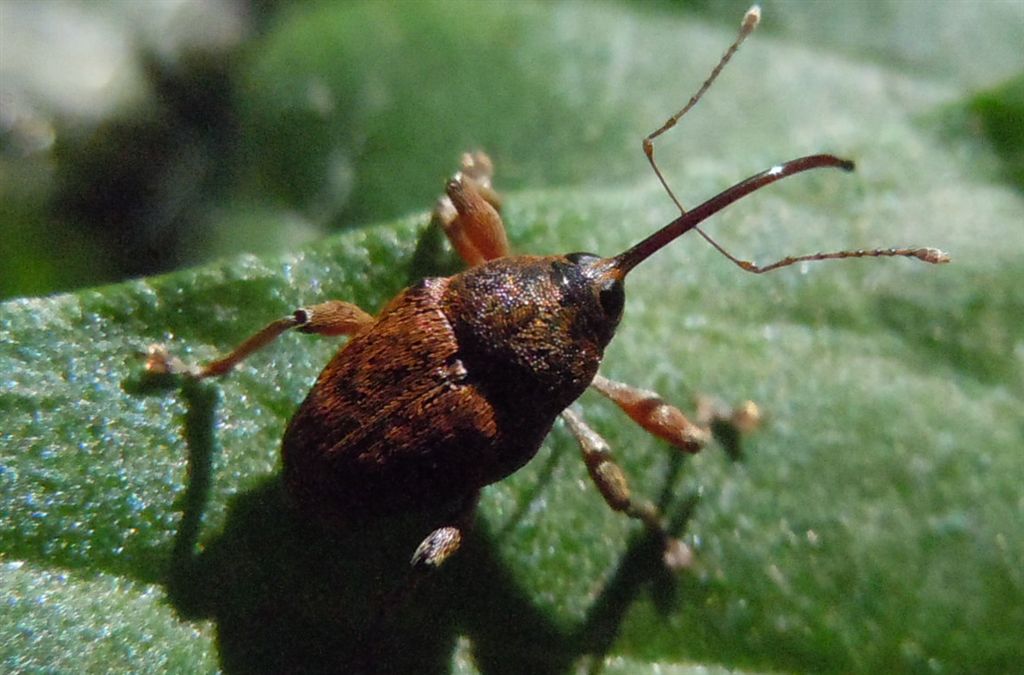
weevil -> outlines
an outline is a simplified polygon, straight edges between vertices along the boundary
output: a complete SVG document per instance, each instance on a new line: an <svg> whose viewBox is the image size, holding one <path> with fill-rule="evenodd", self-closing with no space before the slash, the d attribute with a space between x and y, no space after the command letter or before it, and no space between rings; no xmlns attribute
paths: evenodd
<svg viewBox="0 0 1024 675"><path fill-rule="evenodd" d="M226 356L202 367L190 368L158 346L151 347L147 367L154 372L182 372L201 378L222 375L288 330L350 338L326 366L287 427L282 443L284 483L297 506L309 515L353 520L424 509L449 509L450 516L427 536L412 555L413 570L435 570L461 546L481 489L512 474L532 458L560 415L579 443L589 473L609 507L637 519L665 541L665 562L676 567L686 564L686 547L666 532L656 506L633 495L607 444L570 405L590 386L611 400L645 430L688 452L697 452L710 438L708 418L693 421L654 393L598 375L602 356L624 314L624 280L642 261L692 229L745 271L759 273L806 261L856 257L905 256L931 263L948 262L948 255L932 247L843 251L788 257L763 267L732 256L699 227L704 220L752 192L796 173L822 168L853 169L853 162L822 153L784 162L740 182L689 211L681 207L654 160L654 141L697 103L760 19L756 5L745 14L738 36L687 105L643 140L643 149L655 174L681 212L676 219L628 249L609 258L587 253L540 256L510 254L489 158L481 153L464 155L461 169L449 182L432 216L469 268L450 277L425 279L402 291L374 316L346 301L331 301L304 308L267 326ZM756 417L756 409L749 403L732 412L719 413L740 426Z"/></svg>

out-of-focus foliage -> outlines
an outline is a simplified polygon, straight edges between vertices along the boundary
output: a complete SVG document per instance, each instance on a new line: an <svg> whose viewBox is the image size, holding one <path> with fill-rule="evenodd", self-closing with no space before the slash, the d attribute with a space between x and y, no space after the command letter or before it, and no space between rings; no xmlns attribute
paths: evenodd
<svg viewBox="0 0 1024 675"><path fill-rule="evenodd" d="M979 93L970 102L968 110L984 132L1005 164L1005 176L1019 187L1024 189L1024 73L996 88Z"/></svg>
<svg viewBox="0 0 1024 675"><path fill-rule="evenodd" d="M57 0L45 3L11 2L0 5L0 169L1 297L39 294L159 272L233 253L288 251L329 231L401 215L431 199L452 161L453 148L484 147L503 158L503 182L513 188L628 179L636 175L636 163L608 160L609 151L637 143L632 114L664 115L649 91L629 100L615 70L628 52L645 59L642 35L593 41L573 19L545 23L549 8L453 3L347 4L210 2L90 3ZM767 2L762 33L837 57L860 59L969 91L990 90L1022 71L1020 3L807 3ZM956 133L987 133L998 146L1021 127L1012 89L1000 89L980 103L985 125L958 124ZM680 8L730 27L747 6L737 2L680 3ZM581 57L602 67L583 67L565 55L565 40L574 40ZM1000 151L1016 181L1019 148ZM781 98L799 98L798 87L791 87Z"/></svg>

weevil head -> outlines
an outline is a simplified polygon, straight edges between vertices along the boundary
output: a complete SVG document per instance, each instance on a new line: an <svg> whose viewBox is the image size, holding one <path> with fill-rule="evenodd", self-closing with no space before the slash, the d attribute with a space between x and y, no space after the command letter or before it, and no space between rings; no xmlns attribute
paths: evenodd
<svg viewBox="0 0 1024 675"><path fill-rule="evenodd" d="M463 272L450 280L444 304L467 369L490 381L502 380L523 401L537 400L564 406L576 398L589 384L596 372L605 348L611 339L622 315L624 300L622 279L609 260L588 254L579 253L563 256L523 256L498 259Z"/></svg>
<svg viewBox="0 0 1024 675"><path fill-rule="evenodd" d="M602 348L610 341L621 319L625 302L623 275L613 259L607 259L588 253L572 253L563 257L570 264L568 279L565 285L572 288L577 297L580 323L588 326L601 342Z"/></svg>
<svg viewBox="0 0 1024 675"><path fill-rule="evenodd" d="M444 294L443 308L453 329L466 370L484 387L499 383L510 405L534 405L560 411L587 387L596 373L604 350L618 326L624 303L623 280L627 274L655 253L730 204L763 187L791 175L813 169L831 167L852 171L854 163L829 155L814 155L792 160L755 175L731 187L683 214L616 256L605 258L583 253L544 257L522 256L496 259L450 278Z"/></svg>

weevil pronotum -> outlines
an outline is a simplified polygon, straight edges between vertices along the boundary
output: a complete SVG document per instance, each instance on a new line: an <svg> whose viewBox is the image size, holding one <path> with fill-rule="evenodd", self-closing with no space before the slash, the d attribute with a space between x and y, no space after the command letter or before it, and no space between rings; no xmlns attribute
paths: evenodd
<svg viewBox="0 0 1024 675"><path fill-rule="evenodd" d="M905 256L931 263L948 262L948 255L933 248L905 248L833 252L786 258L762 267L731 256L698 226L705 219L752 192L796 173L825 167L853 170L853 162L822 153L782 163L736 184L688 212L679 204L654 160L653 142L697 103L760 19L756 5L745 14L738 36L689 103L643 140L643 149L658 178L681 212L675 220L625 251L607 258L587 253L544 256L511 256L491 179L494 167L482 152L464 156L461 169L448 183L433 216L469 269L448 278L427 278L401 292L374 316L346 301L332 301L297 310L293 315L271 323L226 356L202 367L190 368L158 346L151 347L147 367L153 372L181 372L200 378L222 375L288 330L350 337L322 372L288 426L282 442L284 481L294 502L307 514L355 519L421 509L450 507L450 517L426 536L411 558L414 571L436 569L460 547L482 488L513 473L533 457L559 415L579 443L587 469L609 507L639 520L665 542L665 560L671 567L685 564L686 547L666 532L661 514L651 502L634 498L605 441L569 406L590 386L611 400L645 430L688 452L696 452L710 439L709 418L693 422L656 394L598 375L601 358L623 314L625 277L652 254L692 229L745 271L760 273L805 261L858 257ZM757 415L750 403L724 416L739 425Z"/></svg>

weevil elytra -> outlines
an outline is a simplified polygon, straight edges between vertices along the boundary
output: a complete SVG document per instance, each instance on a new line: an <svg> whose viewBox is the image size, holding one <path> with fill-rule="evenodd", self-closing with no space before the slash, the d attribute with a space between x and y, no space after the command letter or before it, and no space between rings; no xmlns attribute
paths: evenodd
<svg viewBox="0 0 1024 675"><path fill-rule="evenodd" d="M425 279L403 291L374 316L348 302L332 301L302 309L267 326L226 356L203 367L189 368L159 347L151 347L148 369L159 372L183 372L198 378L221 375L288 330L350 337L325 368L290 422L282 442L284 481L295 503L308 514L353 519L431 508L450 508L451 517L426 536L411 558L414 570L435 569L459 548L482 488L510 475L532 458L560 415L580 445L587 468L608 506L638 520L664 540L666 563L677 566L685 563L686 549L663 529L661 513L649 502L634 498L605 441L569 406L590 386L611 400L647 431L684 450L695 453L709 440L711 419L691 420L656 394L599 376L601 358L623 315L625 277L652 254L692 229L744 270L759 273L806 261L853 257L905 256L937 264L949 258L934 248L909 248L845 251L784 258L764 267L733 257L698 227L705 219L752 192L791 175L818 168L854 169L852 162L822 153L782 163L736 184L688 212L679 204L654 160L653 140L669 129L701 98L760 18L756 5L744 17L739 35L687 105L643 141L643 149L657 177L680 209L679 217L627 250L608 258L587 253L541 256L511 256L491 179L494 167L483 153L463 156L462 168L449 182L432 216L469 268L451 277ZM757 415L751 403L725 415L739 425Z"/></svg>

